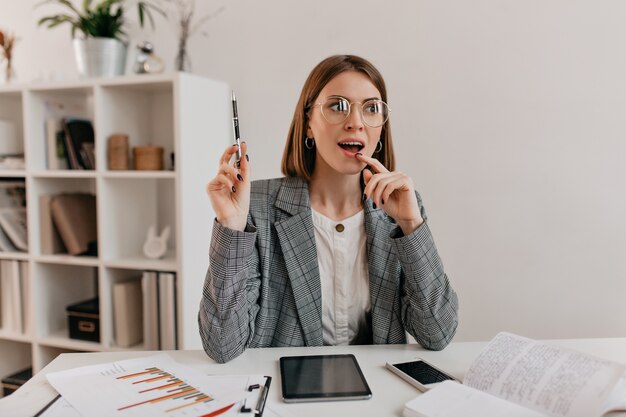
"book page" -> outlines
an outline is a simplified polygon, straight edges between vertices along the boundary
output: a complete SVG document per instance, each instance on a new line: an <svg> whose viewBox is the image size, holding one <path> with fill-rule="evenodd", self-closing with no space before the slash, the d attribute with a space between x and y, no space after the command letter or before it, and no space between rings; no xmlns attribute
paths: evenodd
<svg viewBox="0 0 626 417"><path fill-rule="evenodd" d="M624 370L624 366L577 352L563 349L507 333L499 333L487 346L471 366L464 380L464 384L482 391L555 417L588 417L600 415L602 406Z"/></svg>
<svg viewBox="0 0 626 417"><path fill-rule="evenodd" d="M416 398L406 403L403 415L407 417L466 417L470 416L491 417L546 417L546 415L504 400L453 381L444 381Z"/></svg>
<svg viewBox="0 0 626 417"><path fill-rule="evenodd" d="M607 399L604 403L602 411L603 414L613 411L626 411L626 378L621 378L611 392L611 393Z"/></svg>

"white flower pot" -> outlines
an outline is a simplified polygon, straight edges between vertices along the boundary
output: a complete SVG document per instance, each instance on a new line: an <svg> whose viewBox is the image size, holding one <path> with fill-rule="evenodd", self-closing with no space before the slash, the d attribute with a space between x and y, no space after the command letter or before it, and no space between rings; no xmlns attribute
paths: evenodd
<svg viewBox="0 0 626 417"><path fill-rule="evenodd" d="M87 38L85 39L74 39L73 43L79 74L82 77L112 77L124 74L126 65L127 45L119 40L111 38Z"/></svg>

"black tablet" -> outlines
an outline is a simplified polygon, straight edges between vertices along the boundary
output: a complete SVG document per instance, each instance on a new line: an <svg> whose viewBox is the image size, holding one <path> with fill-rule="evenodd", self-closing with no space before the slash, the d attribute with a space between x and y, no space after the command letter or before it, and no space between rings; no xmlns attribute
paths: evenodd
<svg viewBox="0 0 626 417"><path fill-rule="evenodd" d="M371 399L372 394L355 357L351 354L343 355L328 355L281 357L280 362L281 379L283 399L286 402L326 401Z"/></svg>

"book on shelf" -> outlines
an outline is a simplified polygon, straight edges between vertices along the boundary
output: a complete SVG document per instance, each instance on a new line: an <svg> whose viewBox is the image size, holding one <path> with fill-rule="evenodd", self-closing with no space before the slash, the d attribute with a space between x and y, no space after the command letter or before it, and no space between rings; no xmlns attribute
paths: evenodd
<svg viewBox="0 0 626 417"><path fill-rule="evenodd" d="M20 262L15 260L0 260L0 289L2 321L2 328L6 331L17 334L25 333L23 305L26 295L23 290L24 284L24 279L21 275L21 271Z"/></svg>
<svg viewBox="0 0 626 417"><path fill-rule="evenodd" d="M133 279L128 281L115 283L113 286L113 301L115 341L118 346L123 347L130 347L142 341L143 337L143 316L142 283L140 279Z"/></svg>
<svg viewBox="0 0 626 417"><path fill-rule="evenodd" d="M26 207L26 186L24 180L20 180L16 181L12 180L0 180L0 208L19 208Z"/></svg>
<svg viewBox="0 0 626 417"><path fill-rule="evenodd" d="M156 271L144 271L142 277L143 313L143 337L145 350L159 350L159 329L158 280L158 275Z"/></svg>
<svg viewBox="0 0 626 417"><path fill-rule="evenodd" d="M177 350L176 274L170 272L148 271L144 271L142 277L143 313L143 328L144 348L147 350Z"/></svg>
<svg viewBox="0 0 626 417"><path fill-rule="evenodd" d="M89 120L71 117L66 117L62 120L63 126L66 149L69 163L71 169L84 170L95 170L94 132L92 124Z"/></svg>
<svg viewBox="0 0 626 417"><path fill-rule="evenodd" d="M14 252L18 251L17 246L16 248L13 244L11 240L7 235L2 227L0 227L0 251L5 252Z"/></svg>
<svg viewBox="0 0 626 417"><path fill-rule="evenodd" d="M58 230L52 218L51 209L51 202L54 196L55 195L41 195L39 198L39 226L40 230L41 252L43 255L52 254L67 253L67 250L64 245Z"/></svg>
<svg viewBox="0 0 626 417"><path fill-rule="evenodd" d="M165 350L177 350L176 317L176 274L168 272L159 272L158 277L159 299L158 303L159 305L160 349Z"/></svg>
<svg viewBox="0 0 626 417"><path fill-rule="evenodd" d="M13 281L10 276L6 263L12 261L0 260L0 324L3 330L7 332L13 332L13 300L15 295L13 288Z"/></svg>
<svg viewBox="0 0 626 417"><path fill-rule="evenodd" d="M24 261L20 261L19 264L21 291L21 296L22 332L24 334L30 334L31 326L30 299L31 301L30 293L31 283L30 276L29 263Z"/></svg>
<svg viewBox="0 0 626 417"><path fill-rule="evenodd" d="M69 168L68 161L68 156L66 151L65 134L62 119L53 117L51 117L46 120L46 145L47 167L50 170L65 170Z"/></svg>
<svg viewBox="0 0 626 417"><path fill-rule="evenodd" d="M517 417L600 417L611 411L626 410L626 379L622 378L626 366L578 352L561 348L508 333L500 333L489 343L472 364L462 383L450 381L443 382L416 398L406 403L403 413L405 417L461 417L470 416L493 417L508 416Z"/></svg>
<svg viewBox="0 0 626 417"><path fill-rule="evenodd" d="M16 181L12 180L4 181L0 181L0 250L5 251L28 251L26 211L26 192L25 181Z"/></svg>
<svg viewBox="0 0 626 417"><path fill-rule="evenodd" d="M10 241L15 248L20 251L28 251L27 215L26 208L0 208L0 226L2 229L4 234Z"/></svg>
<svg viewBox="0 0 626 417"><path fill-rule="evenodd" d="M54 196L50 203L50 208L51 214L54 224L58 230L64 245L70 255L97 255L97 236L96 213L96 199L95 195L87 193L68 193Z"/></svg>

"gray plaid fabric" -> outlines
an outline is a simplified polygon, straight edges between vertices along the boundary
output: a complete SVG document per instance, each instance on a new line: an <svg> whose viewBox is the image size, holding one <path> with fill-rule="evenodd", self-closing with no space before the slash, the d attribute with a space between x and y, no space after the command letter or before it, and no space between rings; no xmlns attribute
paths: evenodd
<svg viewBox="0 0 626 417"><path fill-rule="evenodd" d="M280 178L252 182L251 203L246 230L241 232L226 228L215 222L210 246L209 263L199 314L200 333L206 354L221 364L240 355L247 347L322 346L322 316L320 280L307 182L299 178ZM427 349L442 350L452 339L457 327L458 299L446 276L430 231L426 222L410 235L404 237L401 230L381 209L373 209L371 199L364 203L372 313L373 344L406 343L405 330ZM422 216L426 221L426 214L417 193Z"/></svg>

